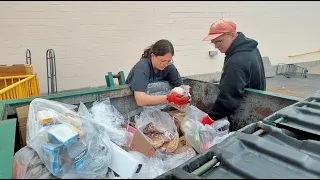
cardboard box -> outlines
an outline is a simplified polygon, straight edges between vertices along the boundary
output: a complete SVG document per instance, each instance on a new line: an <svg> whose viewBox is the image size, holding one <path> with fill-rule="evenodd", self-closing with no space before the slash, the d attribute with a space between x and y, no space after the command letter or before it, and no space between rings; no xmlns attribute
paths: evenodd
<svg viewBox="0 0 320 180"><path fill-rule="evenodd" d="M32 75L33 73L33 66L28 64L15 64L13 65L1 65L0 68L0 77L9 76L13 76L28 75Z"/></svg>
<svg viewBox="0 0 320 180"><path fill-rule="evenodd" d="M168 114L174 118L175 124L177 127L178 132L180 137L184 135L183 134L180 128L182 120L183 120L185 113L177 110L173 110L175 111L169 111Z"/></svg>
<svg viewBox="0 0 320 180"><path fill-rule="evenodd" d="M29 109L29 105L25 106L17 108L16 107L17 117L18 115L19 130L21 141L21 147L25 146L26 144L26 128L28 116Z"/></svg>
<svg viewBox="0 0 320 180"><path fill-rule="evenodd" d="M127 141L130 142L131 140L130 148L129 146L122 146L123 149L127 151L136 151L141 153L145 155L149 158L153 156L155 152L155 150L153 147L137 129L133 127L126 124L125 125L124 123L123 128L127 128L129 132L133 134L133 137L127 137ZM132 142L131 139L128 138L132 138Z"/></svg>

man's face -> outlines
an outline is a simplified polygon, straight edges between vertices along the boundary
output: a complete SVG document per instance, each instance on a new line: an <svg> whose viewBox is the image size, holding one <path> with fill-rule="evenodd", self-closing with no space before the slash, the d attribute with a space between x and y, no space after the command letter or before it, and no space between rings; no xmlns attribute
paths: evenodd
<svg viewBox="0 0 320 180"><path fill-rule="evenodd" d="M232 43L234 38L233 37L231 33L226 33L210 41L215 45L215 48L220 49L218 50L222 53L225 53Z"/></svg>

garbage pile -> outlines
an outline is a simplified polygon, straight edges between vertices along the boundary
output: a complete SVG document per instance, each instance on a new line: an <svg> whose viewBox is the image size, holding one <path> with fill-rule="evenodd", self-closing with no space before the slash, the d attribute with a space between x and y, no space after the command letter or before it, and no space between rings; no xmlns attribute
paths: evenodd
<svg viewBox="0 0 320 180"><path fill-rule="evenodd" d="M81 102L79 107L50 100L36 98L31 102L27 122L27 145L18 151L14 157L13 178L29 179L36 178L54 179L59 178L87 178L91 179L98 178L108 179L117 178L132 178L147 179L154 178L176 167L221 141L227 137L229 132L229 123L227 119L215 121L212 125L203 125L200 121L206 114L191 104L182 111L178 110L165 112L155 108L148 108L135 116L134 123L126 122L122 115L111 103L109 99L94 103L90 110Z"/></svg>
<svg viewBox="0 0 320 180"><path fill-rule="evenodd" d="M111 159L112 155L110 138L106 132L102 133L97 130L90 121L91 121L92 117L85 106L81 103L78 112L73 110L78 107L44 99L34 99L30 105L27 124L27 145L36 152L47 169L55 176L59 178L90 178L103 177L107 172L108 167L111 163Z"/></svg>

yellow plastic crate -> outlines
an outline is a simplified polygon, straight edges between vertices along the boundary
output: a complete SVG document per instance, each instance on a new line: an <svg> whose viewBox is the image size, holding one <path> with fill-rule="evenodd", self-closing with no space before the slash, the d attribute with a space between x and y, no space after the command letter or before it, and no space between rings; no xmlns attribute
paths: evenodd
<svg viewBox="0 0 320 180"><path fill-rule="evenodd" d="M32 75L12 76L0 77L0 100L6 100L13 99L26 98L35 96L39 96L40 92L38 82L37 76L38 75L34 74Z"/></svg>

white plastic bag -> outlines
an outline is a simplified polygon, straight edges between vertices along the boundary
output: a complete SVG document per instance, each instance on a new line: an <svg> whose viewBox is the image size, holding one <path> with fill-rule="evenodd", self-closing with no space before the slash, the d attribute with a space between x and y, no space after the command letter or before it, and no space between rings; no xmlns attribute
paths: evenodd
<svg viewBox="0 0 320 180"><path fill-rule="evenodd" d="M62 178L91 178L104 177L110 164L112 152L111 151L110 140L107 134L100 134L89 121L92 117L85 106L81 102L78 113L70 109L77 107L49 100L36 98L30 104L27 126L27 145L37 152L37 153L47 169L55 176Z"/></svg>
<svg viewBox="0 0 320 180"><path fill-rule="evenodd" d="M149 109L151 110L145 110L141 112L140 116L135 116L136 127L153 146L154 148L163 152L171 152L175 151L178 145L179 139L179 135L177 131L177 128L172 117L167 113L159 110L153 109L154 110Z"/></svg>
<svg viewBox="0 0 320 180"><path fill-rule="evenodd" d="M106 132L109 136L111 140L112 141L118 145L121 146L125 145L126 143L127 132L125 128L122 128L122 124L124 124L124 118L122 114L113 106L108 97L108 99L105 100L100 102L94 102L91 111L94 116L91 120L94 125L98 128L99 132Z"/></svg>

